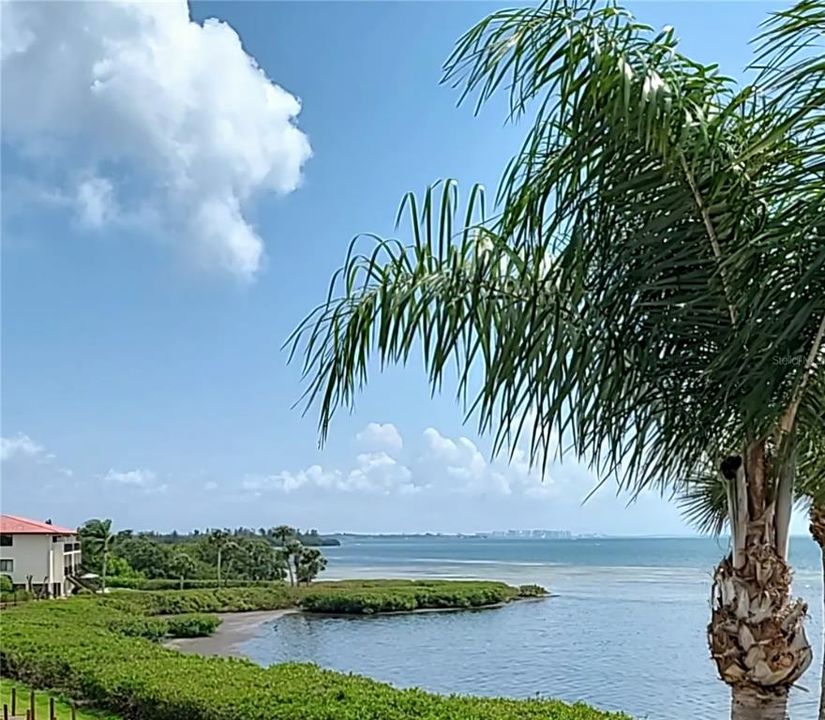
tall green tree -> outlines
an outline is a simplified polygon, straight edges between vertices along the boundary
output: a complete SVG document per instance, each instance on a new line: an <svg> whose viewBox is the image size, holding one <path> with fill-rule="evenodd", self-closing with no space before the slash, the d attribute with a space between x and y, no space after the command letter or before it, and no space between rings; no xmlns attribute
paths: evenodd
<svg viewBox="0 0 825 720"><path fill-rule="evenodd" d="M296 529L287 525L281 525L273 528L272 527L271 534L279 544L283 546L286 545L287 541L295 537L297 533Z"/></svg>
<svg viewBox="0 0 825 720"><path fill-rule="evenodd" d="M510 117L528 124L523 146L504 171L494 209L485 214L483 191L475 187L462 207L456 183L448 181L403 201L398 220L409 219L410 240L356 238L323 303L305 319L288 342L304 359L307 404L320 404L320 435L325 438L337 408L350 406L374 367L422 356L434 391L440 388L449 366L457 368L459 398L499 453L527 436L532 461L545 470L556 434L603 479L615 478L624 489L679 489L713 469L722 476L733 538L731 552L715 570L709 638L719 675L732 689L731 713L738 720L783 718L789 690L812 661L803 626L806 605L791 598L787 550L797 439L808 428L822 424L825 320L825 79L822 0L807 0L769 17L754 47L753 83L742 85L681 53L672 27L657 33L614 4L553 0L536 8L498 11L464 34L447 63L445 77L481 106L498 92L506 95Z"/></svg>
<svg viewBox="0 0 825 720"><path fill-rule="evenodd" d="M169 563L169 570L179 578L180 584L180 589L183 590L186 577L190 577L196 572L196 563L194 559L186 553L181 551L177 551L170 556Z"/></svg>
<svg viewBox="0 0 825 720"><path fill-rule="evenodd" d="M296 553L300 551L301 543L296 539L297 533L296 529L287 525L281 525L272 529L272 535L282 548L279 557L285 564L288 574L291 587L295 585L295 567L294 562Z"/></svg>
<svg viewBox="0 0 825 720"><path fill-rule="evenodd" d="M286 561L286 565L291 586L295 585L300 581L299 572L299 560L305 547L295 538L290 538L283 547L283 551Z"/></svg>
<svg viewBox="0 0 825 720"><path fill-rule="evenodd" d="M113 544L116 536L112 531L112 519L91 519L80 528L79 534L83 544L92 557L99 556L100 564L101 592L105 592L106 586L107 571Z"/></svg>
<svg viewBox="0 0 825 720"><path fill-rule="evenodd" d="M320 550L314 547L308 547L302 546L295 557L296 575L296 580L298 584L302 583L307 584L311 583L326 567L327 563Z"/></svg>
<svg viewBox="0 0 825 720"><path fill-rule="evenodd" d="M236 542L229 531L220 529L212 529L207 536L207 543L216 551L216 570L217 584L220 588L222 581L222 566L224 555L227 551L237 546Z"/></svg>

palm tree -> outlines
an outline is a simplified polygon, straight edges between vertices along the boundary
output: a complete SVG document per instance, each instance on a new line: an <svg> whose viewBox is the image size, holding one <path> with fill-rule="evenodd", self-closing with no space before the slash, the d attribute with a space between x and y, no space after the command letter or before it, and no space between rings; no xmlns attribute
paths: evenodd
<svg viewBox="0 0 825 720"><path fill-rule="evenodd" d="M217 585L221 587L221 576L223 553L227 550L237 546L231 535L227 530L212 529L208 536L208 543L214 547L216 551L216 563Z"/></svg>
<svg viewBox="0 0 825 720"><path fill-rule="evenodd" d="M272 535L280 545L282 549L280 555L280 559L285 563L290 581L290 586L295 586L295 572L293 560L300 551L301 543L296 539L297 533L296 529L286 525L281 525L272 529Z"/></svg>
<svg viewBox="0 0 825 720"><path fill-rule="evenodd" d="M797 502L809 505L810 532L822 551L823 585L825 587L825 426L802 437L798 442L795 490ZM701 532L718 536L729 526L730 515L728 507L727 484L723 478L713 472L694 479L677 498L687 520ZM825 650L823 650L822 685L820 693L819 720L825 720Z"/></svg>
<svg viewBox="0 0 825 720"><path fill-rule="evenodd" d="M299 579L299 562L303 549L303 545L297 539L293 538L287 541L283 549L284 554L291 586L296 585Z"/></svg>
<svg viewBox="0 0 825 720"><path fill-rule="evenodd" d="M94 519L87 522L81 529L81 536L87 542L89 547L95 554L100 553L101 563L101 592L106 592L107 567L111 549L116 536L112 531L112 519Z"/></svg>
<svg viewBox="0 0 825 720"><path fill-rule="evenodd" d="M440 388L449 365L457 368L458 394L482 433L492 433L494 454L528 438L530 457L543 472L554 451L551 436L566 439L558 453L571 452L624 489L678 489L713 467L723 476L733 538L731 554L716 568L709 638L720 677L732 688L732 716L740 720L782 717L790 688L810 664L811 654L802 623L807 606L791 599L787 550L796 439L823 420L821 389L825 330L825 228L823 192L825 153L825 64L821 63L823 0L807 0L770 18L756 44L752 84L741 85L680 53L673 28L656 33L616 6L553 0L537 8L498 11L464 34L446 65L446 78L483 104L504 86L512 118L530 117L524 145L504 171L493 213L485 213L483 190L475 187L461 208L457 185L450 180L404 200L398 219L410 218L410 242L368 236L363 252L356 238L325 299L290 336L291 355L303 354L307 405L320 404L319 435L325 440L336 409L351 405L372 368L422 355L433 391Z"/></svg>
<svg viewBox="0 0 825 720"><path fill-rule="evenodd" d="M185 578L192 575L195 571L196 565L192 557L185 552L179 551L172 556L169 563L170 570L178 576L180 581L180 589L183 590Z"/></svg>
<svg viewBox="0 0 825 720"><path fill-rule="evenodd" d="M303 547L302 545L295 558L296 574L296 582L301 583L310 584L312 580L326 568L327 562L320 550L314 547Z"/></svg>
<svg viewBox="0 0 825 720"><path fill-rule="evenodd" d="M281 525L273 528L271 531L271 535L277 540L280 545L285 546L288 540L296 536L297 532L296 529L286 525Z"/></svg>

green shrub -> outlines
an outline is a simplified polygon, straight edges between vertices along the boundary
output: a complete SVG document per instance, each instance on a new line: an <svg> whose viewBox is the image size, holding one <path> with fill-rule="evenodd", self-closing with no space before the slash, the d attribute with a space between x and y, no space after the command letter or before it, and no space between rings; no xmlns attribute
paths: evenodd
<svg viewBox="0 0 825 720"><path fill-rule="evenodd" d="M0 593L8 593L13 591L13 583L11 577L8 575L4 574L0 576Z"/></svg>
<svg viewBox="0 0 825 720"><path fill-rule="evenodd" d="M22 589L13 589L9 591L0 591L0 602L5 603L11 603L13 604L25 602L32 600L36 597L36 593Z"/></svg>
<svg viewBox="0 0 825 720"><path fill-rule="evenodd" d="M546 589L540 585L532 584L518 585L518 596L523 598L538 597L542 597L548 594Z"/></svg>
<svg viewBox="0 0 825 720"><path fill-rule="evenodd" d="M168 634L168 622L163 619L125 613L114 614L106 627L114 632L129 636L146 638L150 640L159 640Z"/></svg>
<svg viewBox="0 0 825 720"><path fill-rule="evenodd" d="M199 637L211 635L217 628L221 622L220 618L213 614L194 613L177 615L165 619L167 627L167 633L170 637L185 638Z"/></svg>
<svg viewBox="0 0 825 720"><path fill-rule="evenodd" d="M518 590L503 583L482 581L425 581L384 580L342 583L320 583L304 590L299 601L303 609L310 612L345 614L367 614L410 611L422 609L462 609L483 607L508 602L518 596Z"/></svg>
<svg viewBox="0 0 825 720"><path fill-rule="evenodd" d="M256 586L233 588L217 588L194 590L131 592L112 593L106 600L118 607L132 609L150 615L174 615L188 613L205 613L279 609L292 606L293 600L288 587L282 583L271 583L266 586Z"/></svg>
<svg viewBox="0 0 825 720"><path fill-rule="evenodd" d="M170 590L180 590L180 580L176 578L154 578L124 577L107 578L107 586L114 588L151 591ZM221 582L221 588L249 587L266 587L281 584L277 581L268 580L262 581L227 580ZM217 579L184 579L183 589L196 589L209 588L218 589Z"/></svg>
<svg viewBox="0 0 825 720"><path fill-rule="evenodd" d="M0 640L0 671L36 687L58 688L70 696L139 720L398 720L630 720L627 716L600 712L581 704L572 706L553 700L514 700L436 695L418 690L401 690L365 678L328 671L306 664L284 664L263 668L248 661L181 654L138 636L115 629L126 612L108 598L75 598L22 605L3 611L3 634Z"/></svg>

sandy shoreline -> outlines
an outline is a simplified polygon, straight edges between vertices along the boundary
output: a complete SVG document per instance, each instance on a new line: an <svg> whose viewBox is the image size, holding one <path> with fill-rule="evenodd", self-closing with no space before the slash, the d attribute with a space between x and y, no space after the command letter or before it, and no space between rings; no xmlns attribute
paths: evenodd
<svg viewBox="0 0 825 720"><path fill-rule="evenodd" d="M286 615L301 612L296 608L289 608L267 611L254 611L223 613L216 614L223 621L211 636L194 638L181 638L170 640L164 646L186 653L193 654L230 657L247 657L238 650L242 644L256 635L259 627L266 622L278 619Z"/></svg>

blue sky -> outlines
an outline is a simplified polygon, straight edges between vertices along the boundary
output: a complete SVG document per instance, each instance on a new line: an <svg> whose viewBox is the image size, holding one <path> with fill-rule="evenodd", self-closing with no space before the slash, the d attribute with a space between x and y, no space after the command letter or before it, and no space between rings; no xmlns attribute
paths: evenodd
<svg viewBox="0 0 825 720"><path fill-rule="evenodd" d="M596 480L572 461L552 468L544 484L521 463L490 461L487 442L466 426L450 392L432 399L423 374L416 365L375 375L353 414L338 416L325 450L318 450L314 418L291 408L300 393L299 367L287 365L280 345L305 312L320 300L354 233L389 233L401 195L444 176L494 186L524 129L504 126L500 104L474 118L470 107L456 108L457 92L439 85L441 64L462 32L497 6L484 3L193 3L191 4L138 10L102 4L4 4L3 68L2 361L3 511L75 524L91 516L111 516L119 526L187 529L195 526L296 524L331 531L470 531L511 527L567 528L579 532L678 534L689 532L670 503L649 494L630 507L607 485L585 505L580 504ZM638 17L656 27L674 24L688 53L737 77L749 59L748 43L771 3L659 3L632 3ZM249 55L267 76L250 68Z"/></svg>

